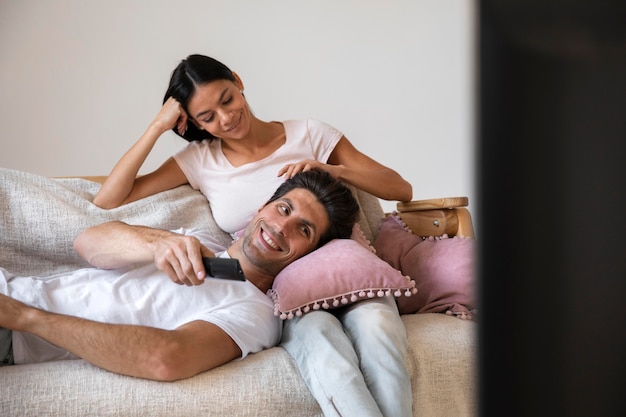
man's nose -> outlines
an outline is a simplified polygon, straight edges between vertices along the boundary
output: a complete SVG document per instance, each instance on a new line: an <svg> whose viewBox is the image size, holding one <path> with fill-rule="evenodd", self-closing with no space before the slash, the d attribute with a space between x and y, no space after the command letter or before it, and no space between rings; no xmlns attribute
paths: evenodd
<svg viewBox="0 0 626 417"><path fill-rule="evenodd" d="M288 236L289 232L293 228L295 224L295 220L291 217L281 217L276 220L276 221L274 225L276 232L282 235L283 236Z"/></svg>

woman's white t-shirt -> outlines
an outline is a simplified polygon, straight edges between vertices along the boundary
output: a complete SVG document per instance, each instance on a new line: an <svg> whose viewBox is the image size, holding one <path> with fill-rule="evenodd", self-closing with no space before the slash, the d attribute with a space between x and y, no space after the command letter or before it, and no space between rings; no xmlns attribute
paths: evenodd
<svg viewBox="0 0 626 417"><path fill-rule="evenodd" d="M343 135L340 131L322 122L310 119L306 120L291 120L282 122L285 130L286 140L282 146L269 156L263 159L236 167L232 165L224 155L221 148L221 139L192 142L173 157L187 178L192 187L201 191L209 201L215 221L222 230L232 234L244 228L252 218L258 209L263 206L285 179L276 175L284 165L310 159L325 163Z"/></svg>

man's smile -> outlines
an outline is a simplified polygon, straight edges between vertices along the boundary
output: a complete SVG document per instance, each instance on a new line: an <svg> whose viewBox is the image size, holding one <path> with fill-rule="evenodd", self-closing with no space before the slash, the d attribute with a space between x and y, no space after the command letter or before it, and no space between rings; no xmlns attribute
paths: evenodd
<svg viewBox="0 0 626 417"><path fill-rule="evenodd" d="M274 242L274 241L262 228L261 230L261 236L263 239L269 246L278 251L281 250L280 246Z"/></svg>

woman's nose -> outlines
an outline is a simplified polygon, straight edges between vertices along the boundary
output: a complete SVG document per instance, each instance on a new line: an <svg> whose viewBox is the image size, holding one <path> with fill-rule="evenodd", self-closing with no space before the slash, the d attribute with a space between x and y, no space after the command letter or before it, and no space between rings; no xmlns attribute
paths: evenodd
<svg viewBox="0 0 626 417"><path fill-rule="evenodd" d="M218 112L221 124L227 128L232 121L233 119L233 112L227 111L226 110Z"/></svg>

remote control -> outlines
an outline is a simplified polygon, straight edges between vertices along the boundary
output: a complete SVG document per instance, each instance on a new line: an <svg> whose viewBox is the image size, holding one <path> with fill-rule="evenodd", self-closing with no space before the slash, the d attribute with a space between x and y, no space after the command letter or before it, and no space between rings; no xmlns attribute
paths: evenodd
<svg viewBox="0 0 626 417"><path fill-rule="evenodd" d="M245 277L242 270L239 262L237 259L227 258L203 257L203 262L208 276L216 278L234 280L245 281Z"/></svg>

